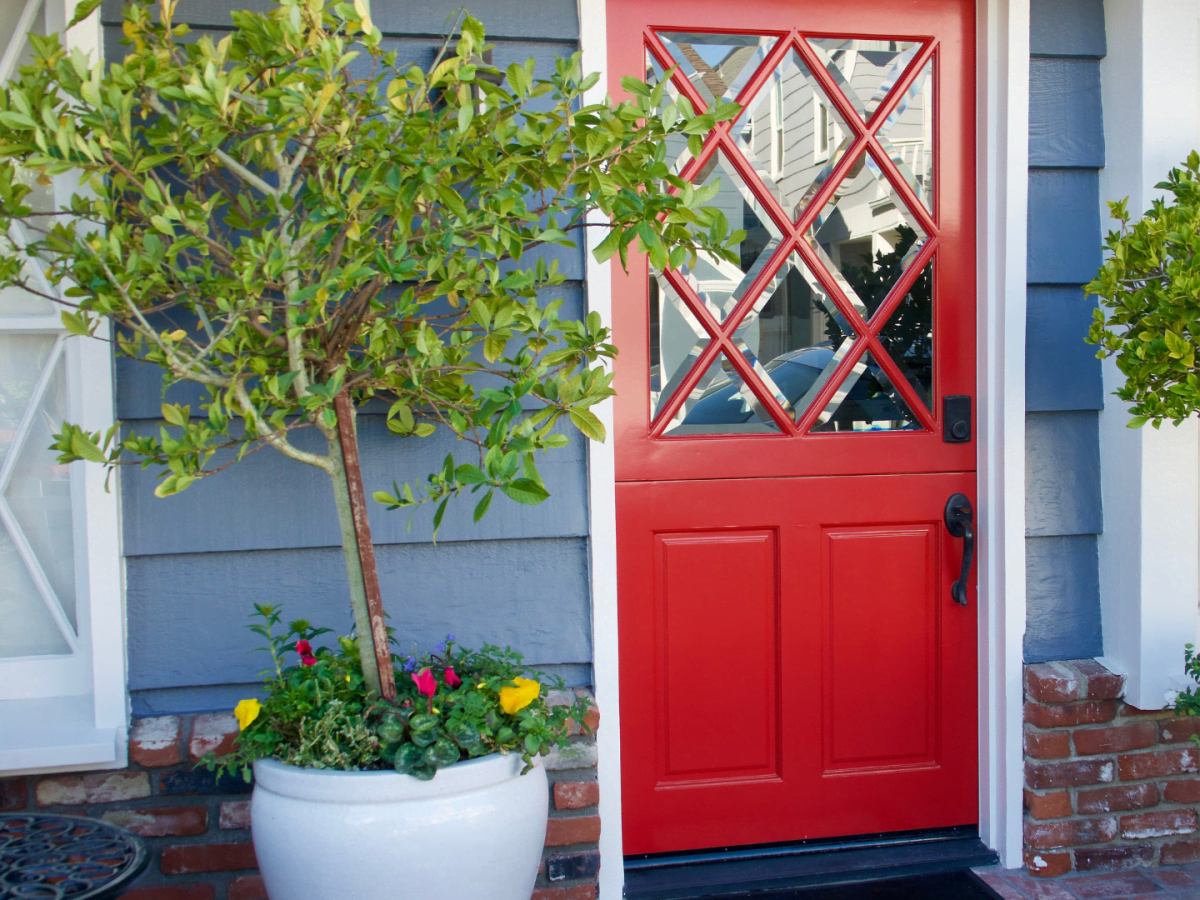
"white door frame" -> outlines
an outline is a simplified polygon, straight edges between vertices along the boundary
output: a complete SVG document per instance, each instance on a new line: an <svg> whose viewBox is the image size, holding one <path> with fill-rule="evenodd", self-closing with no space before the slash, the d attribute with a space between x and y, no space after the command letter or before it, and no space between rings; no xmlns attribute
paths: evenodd
<svg viewBox="0 0 1200 900"><path fill-rule="evenodd" d="M1029 0L977 0L977 98L978 484L980 548L979 583L979 662L980 830L982 841L999 853L1003 866L1021 865L1023 762L1022 731L1023 675L1022 648L1026 614L1024 524L1026 245L1028 168ZM617 612L615 480L614 440L589 446L590 549L595 693L604 721L597 734L603 871L599 900L620 900L623 891L620 758L619 658ZM601 102L607 93L606 0L578 0L584 71L602 73L586 102ZM603 236L598 229L588 229L587 306L611 322L612 302L610 263L597 264L590 252ZM592 408L613 435L613 406L611 400Z"/></svg>

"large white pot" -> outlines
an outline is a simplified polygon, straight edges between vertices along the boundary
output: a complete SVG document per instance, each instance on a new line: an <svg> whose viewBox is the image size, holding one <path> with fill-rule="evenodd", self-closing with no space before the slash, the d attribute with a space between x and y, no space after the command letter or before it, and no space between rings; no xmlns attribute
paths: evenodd
<svg viewBox="0 0 1200 900"><path fill-rule="evenodd" d="M252 797L252 832L256 855L270 900L464 900L475 897L491 900L530 900L545 838L548 809L547 777L540 761L523 777L520 756L495 754L441 768L429 782L390 771L346 772L298 768L267 758L254 764L255 785Z"/></svg>

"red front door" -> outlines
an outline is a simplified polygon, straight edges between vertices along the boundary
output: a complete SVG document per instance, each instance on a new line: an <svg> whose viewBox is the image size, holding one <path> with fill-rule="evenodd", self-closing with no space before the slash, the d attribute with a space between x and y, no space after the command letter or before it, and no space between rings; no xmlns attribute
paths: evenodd
<svg viewBox="0 0 1200 900"><path fill-rule="evenodd" d="M667 146L668 163L697 186L719 185L712 200L743 237L739 264L702 258L678 271L654 272L643 257L614 272L614 329L621 352L617 365L616 452L624 852L651 853L970 824L977 820L976 595L963 607L950 597L964 548L942 523L946 500L959 491L974 500L976 445L968 433L949 434L944 397L975 395L974 24L972 0L687 0L607 0L610 89L619 96L621 75L641 75L653 83L677 66L663 103L686 97L697 111L729 99L745 107L739 118L710 132L694 156L682 141Z"/></svg>

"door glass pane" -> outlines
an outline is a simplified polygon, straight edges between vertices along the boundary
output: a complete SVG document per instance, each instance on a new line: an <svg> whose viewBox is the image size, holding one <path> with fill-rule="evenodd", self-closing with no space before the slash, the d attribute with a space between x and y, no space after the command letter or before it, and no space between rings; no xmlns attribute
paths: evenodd
<svg viewBox="0 0 1200 900"><path fill-rule="evenodd" d="M686 165L693 158L687 148L687 136L676 133L667 137L665 141L667 152L666 157L671 173L678 175ZM651 52L646 50L646 67L644 79L647 85L653 88L663 81L665 71ZM680 95L673 81L668 81L663 93L663 107L655 108L661 114L662 108L672 103L678 104Z"/></svg>
<svg viewBox="0 0 1200 900"><path fill-rule="evenodd" d="M801 57L792 49L747 105L747 110L734 127L739 147L752 163L756 173L793 221L797 219L808 199L817 192L854 138L853 133L818 85Z"/></svg>
<svg viewBox="0 0 1200 900"><path fill-rule="evenodd" d="M768 285L734 332L735 345L752 365L759 378L784 409L793 411L797 419L828 379L853 341L854 331L821 284L798 254L793 251L782 269Z"/></svg>
<svg viewBox="0 0 1200 900"><path fill-rule="evenodd" d="M0 630L0 658L5 658L70 653L70 648L57 627L20 556L11 537L0 524L0 622L4 623Z"/></svg>
<svg viewBox="0 0 1200 900"><path fill-rule="evenodd" d="M916 279L906 295L884 325L879 334L880 341L927 409L932 409L933 361L933 306L932 302L933 264L931 260Z"/></svg>
<svg viewBox="0 0 1200 900"><path fill-rule="evenodd" d="M926 233L869 154L864 151L808 230L808 241L863 318L869 319L879 307L901 274L918 254L927 239Z"/></svg>
<svg viewBox="0 0 1200 900"><path fill-rule="evenodd" d="M933 63L931 59L913 81L905 95L877 132L881 145L909 186L929 211L933 211L934 170L933 159Z"/></svg>
<svg viewBox="0 0 1200 900"><path fill-rule="evenodd" d="M54 432L60 428L66 416L66 384L65 361L60 353L51 378L24 435L3 495L54 592L67 619L75 626L75 585L70 480L67 466L56 462L57 452L50 449Z"/></svg>
<svg viewBox="0 0 1200 900"><path fill-rule="evenodd" d="M716 34L673 32L659 32L658 35L683 76L692 84L707 106L712 106L715 100L734 100L766 57L775 39L768 36L749 34Z"/></svg>
<svg viewBox="0 0 1200 900"><path fill-rule="evenodd" d="M808 42L832 78L865 122L876 111L921 47L920 42L836 37L808 38Z"/></svg>
<svg viewBox="0 0 1200 900"><path fill-rule="evenodd" d="M852 432L913 430L922 428L908 406L870 354L866 353L854 366L820 415L812 432Z"/></svg>
<svg viewBox="0 0 1200 900"><path fill-rule="evenodd" d="M726 357L722 356L710 365L700 380L666 428L664 433L673 435L770 432L778 430L778 425Z"/></svg>
<svg viewBox="0 0 1200 900"><path fill-rule="evenodd" d="M694 313L667 279L658 271L651 269L648 287L651 361L650 380L651 420L655 418L660 410L674 395L689 371L710 342L710 337Z"/></svg>

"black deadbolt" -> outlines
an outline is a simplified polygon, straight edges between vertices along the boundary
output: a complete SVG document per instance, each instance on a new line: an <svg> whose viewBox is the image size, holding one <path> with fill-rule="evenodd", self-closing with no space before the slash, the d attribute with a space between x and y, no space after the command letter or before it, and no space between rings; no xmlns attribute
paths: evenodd
<svg viewBox="0 0 1200 900"><path fill-rule="evenodd" d="M943 421L944 425L943 440L948 443L965 443L971 440L971 397L967 395L952 395L943 397Z"/></svg>

